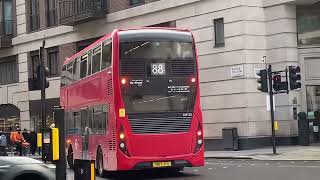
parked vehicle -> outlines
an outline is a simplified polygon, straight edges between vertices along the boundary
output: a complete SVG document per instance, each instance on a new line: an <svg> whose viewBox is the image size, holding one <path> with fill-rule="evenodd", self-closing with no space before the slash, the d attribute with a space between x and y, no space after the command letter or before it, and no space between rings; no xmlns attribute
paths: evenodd
<svg viewBox="0 0 320 180"><path fill-rule="evenodd" d="M55 166L50 164L45 164L42 162L31 158L23 157L0 157L0 180L55 180Z"/></svg>

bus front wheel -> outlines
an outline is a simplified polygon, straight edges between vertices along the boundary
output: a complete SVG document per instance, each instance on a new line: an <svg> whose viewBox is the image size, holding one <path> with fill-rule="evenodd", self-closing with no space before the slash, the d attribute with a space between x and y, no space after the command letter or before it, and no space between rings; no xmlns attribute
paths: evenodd
<svg viewBox="0 0 320 180"><path fill-rule="evenodd" d="M106 176L106 171L104 170L103 153L100 147L99 146L97 153L97 158L96 163L98 176L102 177L102 178Z"/></svg>

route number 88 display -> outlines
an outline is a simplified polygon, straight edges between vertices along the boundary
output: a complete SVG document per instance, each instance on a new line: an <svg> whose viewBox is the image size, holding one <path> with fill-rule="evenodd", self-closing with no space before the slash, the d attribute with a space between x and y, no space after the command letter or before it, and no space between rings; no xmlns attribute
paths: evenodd
<svg viewBox="0 0 320 180"><path fill-rule="evenodd" d="M154 75L164 75L166 74L165 69L166 71L165 64L166 63L151 63L151 74Z"/></svg>

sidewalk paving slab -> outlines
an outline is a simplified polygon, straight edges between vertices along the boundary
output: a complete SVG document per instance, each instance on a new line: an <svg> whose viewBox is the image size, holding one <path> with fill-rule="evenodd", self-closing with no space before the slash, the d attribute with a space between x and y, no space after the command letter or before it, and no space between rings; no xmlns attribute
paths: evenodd
<svg viewBox="0 0 320 180"><path fill-rule="evenodd" d="M272 151L272 147L262 148L250 150L230 151L206 151L205 153L205 157L207 158L226 159L243 159L266 160L276 160L283 161L281 160L293 161L297 161L301 160L306 161L320 161L320 146L279 146L281 147L277 147L277 155L273 155Z"/></svg>

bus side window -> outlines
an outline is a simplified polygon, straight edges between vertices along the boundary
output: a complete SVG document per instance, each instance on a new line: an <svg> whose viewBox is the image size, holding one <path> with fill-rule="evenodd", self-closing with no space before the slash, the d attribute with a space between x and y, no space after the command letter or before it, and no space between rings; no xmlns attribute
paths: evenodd
<svg viewBox="0 0 320 180"><path fill-rule="evenodd" d="M66 113L67 125L67 134L74 134L75 132L75 124L74 120L73 113L69 112Z"/></svg>
<svg viewBox="0 0 320 180"><path fill-rule="evenodd" d="M88 60L87 58L88 66L88 73L87 74L88 76L92 74L92 61L91 54L92 54L90 50L88 53Z"/></svg>
<svg viewBox="0 0 320 180"><path fill-rule="evenodd" d="M108 106L107 105L103 105L102 107L102 111L104 115L102 122L103 122L104 132L108 129Z"/></svg>
<svg viewBox="0 0 320 180"><path fill-rule="evenodd" d="M103 43L102 58L102 62L101 69L104 69L111 66L112 58L112 42L109 40L108 40Z"/></svg>
<svg viewBox="0 0 320 180"><path fill-rule="evenodd" d="M73 81L78 81L80 78L80 66L79 68L80 63L79 59L75 59L73 69Z"/></svg>
<svg viewBox="0 0 320 180"><path fill-rule="evenodd" d="M101 45L99 45L99 46L93 49L92 54L92 74L93 74L100 71L101 69Z"/></svg>
<svg viewBox="0 0 320 180"><path fill-rule="evenodd" d="M60 86L63 87L66 85L66 66L65 64L62 68L61 75L61 82Z"/></svg>
<svg viewBox="0 0 320 180"><path fill-rule="evenodd" d="M80 112L73 112L74 124L74 133L76 134L80 134L81 130L81 116Z"/></svg>
<svg viewBox="0 0 320 180"><path fill-rule="evenodd" d="M88 58L88 54L85 55L81 57L80 70L80 78L83 78L87 76L88 66L87 67Z"/></svg>
<svg viewBox="0 0 320 180"><path fill-rule="evenodd" d="M66 84L68 85L72 83L73 81L73 61L71 62L67 65L66 76Z"/></svg>
<svg viewBox="0 0 320 180"><path fill-rule="evenodd" d="M93 127L92 132L95 134L104 134L106 131L106 116L107 114L104 109L107 109L103 107L105 106L101 106L101 105L93 108L92 113L93 111L93 117L92 115L93 121Z"/></svg>
<svg viewBox="0 0 320 180"><path fill-rule="evenodd" d="M89 128L91 129L91 133L93 133L94 124L93 123L93 117L92 108L88 108L88 114Z"/></svg>

